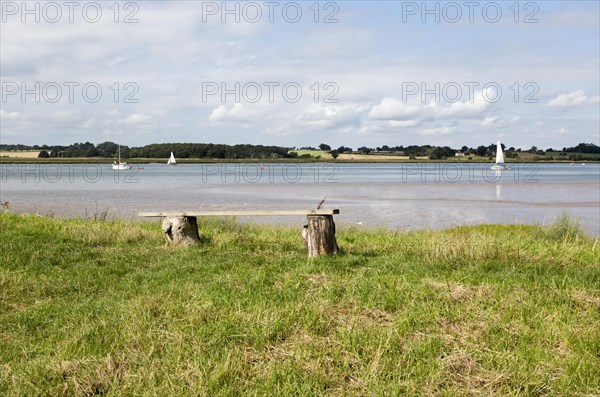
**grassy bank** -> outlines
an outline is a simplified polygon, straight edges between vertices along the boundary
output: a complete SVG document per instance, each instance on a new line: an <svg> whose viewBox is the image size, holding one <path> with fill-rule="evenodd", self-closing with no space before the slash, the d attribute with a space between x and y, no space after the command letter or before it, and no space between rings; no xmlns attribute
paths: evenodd
<svg viewBox="0 0 600 397"><path fill-rule="evenodd" d="M0 213L0 396L60 395L212 396L219 395L339 395L362 396L401 395L479 396L591 396L600 394L600 243L580 234L565 218L549 229L530 226L484 226L455 228L443 231L400 233L350 228L338 230L338 241L344 252L336 257L306 260L297 229L237 224L230 220L203 222L200 227L205 244L187 249L165 248L159 225L89 220L67 220Z"/></svg>

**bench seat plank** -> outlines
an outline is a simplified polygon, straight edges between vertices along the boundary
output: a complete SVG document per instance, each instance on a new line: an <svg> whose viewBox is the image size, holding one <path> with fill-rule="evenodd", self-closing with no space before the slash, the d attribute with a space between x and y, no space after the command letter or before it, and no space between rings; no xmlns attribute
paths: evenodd
<svg viewBox="0 0 600 397"><path fill-rule="evenodd" d="M218 216L274 216L297 215L334 215L339 214L339 209L321 209L319 210L250 210L228 211L193 211L179 212L175 211L155 212L138 212L137 215L141 217L158 217L181 216L185 217Z"/></svg>

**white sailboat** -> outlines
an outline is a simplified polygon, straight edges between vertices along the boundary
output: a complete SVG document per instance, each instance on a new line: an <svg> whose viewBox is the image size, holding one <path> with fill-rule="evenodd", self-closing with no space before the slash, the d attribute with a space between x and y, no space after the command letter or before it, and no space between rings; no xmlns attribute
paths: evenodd
<svg viewBox="0 0 600 397"><path fill-rule="evenodd" d="M115 170L127 170L132 168L132 165L125 162L121 163L121 159L120 144L118 147L118 161L114 161L112 165L112 169Z"/></svg>
<svg viewBox="0 0 600 397"><path fill-rule="evenodd" d="M175 166L176 165L176 161L173 153L172 151L169 159L167 162L167 165L170 165Z"/></svg>
<svg viewBox="0 0 600 397"><path fill-rule="evenodd" d="M499 171L508 169L504 163L504 156L501 144L499 140L498 139L497 144L496 157L495 164L490 167L492 168L490 169Z"/></svg>

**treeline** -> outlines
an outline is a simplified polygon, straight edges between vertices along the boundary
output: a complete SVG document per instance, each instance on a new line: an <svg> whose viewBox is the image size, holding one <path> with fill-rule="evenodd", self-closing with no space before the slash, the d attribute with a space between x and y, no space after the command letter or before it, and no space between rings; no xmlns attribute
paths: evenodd
<svg viewBox="0 0 600 397"><path fill-rule="evenodd" d="M419 157L425 157L436 160L445 159L449 157L454 157L458 151L466 156L494 156L496 151L496 144L494 143L487 146L480 146L476 148L471 148L464 146L460 149L455 149L448 146L416 145L402 146L390 146L384 145L380 147L370 148L365 146L357 148L356 153L365 154L372 154L376 153L383 154L394 154L406 156L412 159ZM332 150L330 152L334 158L344 153L355 153L352 148L343 146ZM517 157L516 150L513 146L507 150L503 144L502 147L506 150L505 154L506 158ZM319 148L327 147L329 146L325 144L321 144Z"/></svg>
<svg viewBox="0 0 600 397"><path fill-rule="evenodd" d="M600 154L600 147L594 144L588 143L581 143L577 145L577 146L569 148L564 147L562 150L563 152L572 153L577 153L596 154Z"/></svg>
<svg viewBox="0 0 600 397"><path fill-rule="evenodd" d="M252 145L246 144L235 145L213 144L181 143L165 143L148 145L141 147L129 147L125 145L120 146L121 158L168 158L173 151L177 158L201 158L234 159L239 158L250 159L254 158L259 159L291 158L297 157L297 153L290 153L290 148L275 146ZM106 142L96 145L89 142L77 143L67 146L57 145L53 146L43 145L0 145L0 149L9 151L18 150L40 150L39 157L93 157L116 158L119 148L119 144L112 142Z"/></svg>
<svg viewBox="0 0 600 397"><path fill-rule="evenodd" d="M324 144L319 145L319 149L328 151L335 159L339 154L348 153L373 154L373 153L386 154L396 154L406 156L412 159L419 157L425 157L438 160L456 156L457 152L465 156L494 157L497 147L496 142L489 145L481 145L475 148L474 147L462 146L459 150L446 146L441 147L439 146L426 145L392 146L384 145L380 147L372 148L364 146L358 148L355 152L351 147L341 146L336 149L331 149L330 145ZM563 147L561 155L567 155L567 153L600 154L600 147L594 144L588 143L581 143L574 147ZM525 152L540 155L545 155L547 151L539 150L535 145L526 150L513 147L507 147L503 144L501 144L506 158L515 158L519 157L518 153ZM569 159L594 159L592 158L579 155L578 157L569 156ZM549 148L547 152L553 152L553 148ZM314 149L311 146L303 149Z"/></svg>
<svg viewBox="0 0 600 397"><path fill-rule="evenodd" d="M167 144L153 144L138 148L132 148L129 153L129 157L138 158L165 158L170 156L170 152L173 152L177 158L193 158L242 159L265 159L288 158L297 157L297 153L288 153L292 149L284 147L243 144L234 145L214 144L178 143L169 143Z"/></svg>
<svg viewBox="0 0 600 397"><path fill-rule="evenodd" d="M299 156L294 152L290 152L291 148L285 147L242 144L234 145L194 143L164 143L160 144L152 144L141 147L129 147L121 144L121 158L168 158L172 151L177 158L251 159L264 159L293 158ZM344 153L377 154L385 154L389 153L407 156L411 158L422 157L427 157L431 159L443 159L454 156L458 153L467 156L494 157L496 150L496 143L474 147L463 146L459 149L428 145L391 146L385 145L373 148L362 146L355 151L351 147L341 146L335 149L323 142L318 148L331 154L335 158ZM119 144L112 142L106 142L95 145L88 142L65 146L57 145L52 146L42 145L0 144L0 150L15 151L40 150L39 157L92 157L115 158L119 149ZM600 154L600 147L591 143L581 143L573 147L565 147L558 151L560 156L566 156L570 159L589 159L581 156L581 154ZM535 146L525 150L520 148L508 147L502 144L503 149L507 158L516 158L521 151L544 156L548 152L557 152L551 148L546 151L540 150ZM304 147L300 149L317 150L312 147Z"/></svg>

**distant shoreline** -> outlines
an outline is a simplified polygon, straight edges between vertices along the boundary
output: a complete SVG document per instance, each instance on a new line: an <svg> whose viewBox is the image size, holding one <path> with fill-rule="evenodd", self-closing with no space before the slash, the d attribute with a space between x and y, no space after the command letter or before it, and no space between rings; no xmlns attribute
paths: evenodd
<svg viewBox="0 0 600 397"><path fill-rule="evenodd" d="M480 158L476 158L471 160L461 158L443 159L374 159L334 159L296 158L262 159L215 159L193 158L176 159L178 164L228 163L364 163L448 163L471 164L493 164L492 160ZM108 158L90 158L80 157L58 158L37 158L15 157L1 157L0 164L111 164L115 160ZM525 164L528 163L553 163L566 164L575 163L579 164L584 163L600 163L600 160L584 160L580 161L562 160L552 159L554 160L507 159L506 164L517 163ZM168 158L132 158L122 160L132 164L149 164L153 163L166 165Z"/></svg>

